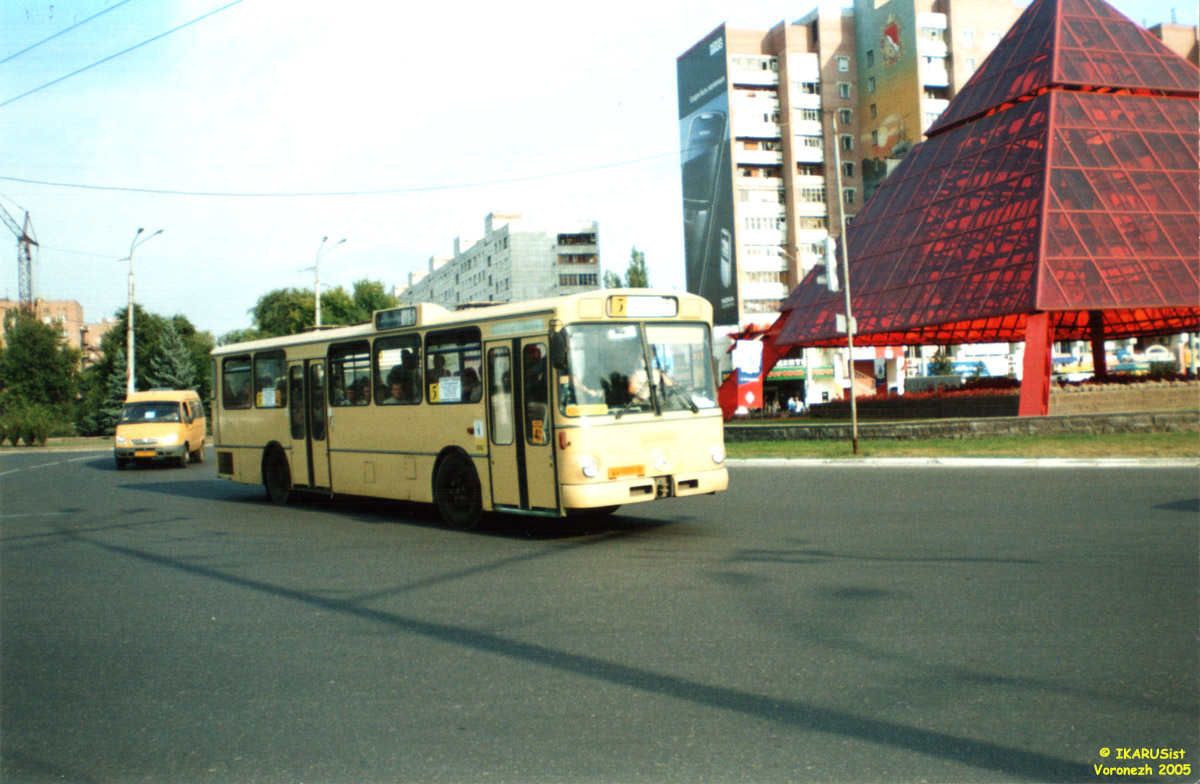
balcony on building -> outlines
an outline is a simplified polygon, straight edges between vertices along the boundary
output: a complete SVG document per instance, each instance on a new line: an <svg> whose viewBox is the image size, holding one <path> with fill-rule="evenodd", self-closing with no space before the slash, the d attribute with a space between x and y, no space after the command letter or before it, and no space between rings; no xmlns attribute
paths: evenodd
<svg viewBox="0 0 1200 784"><path fill-rule="evenodd" d="M750 86L776 86L779 81L777 66L774 58L751 56L735 56L731 58L729 77L732 84Z"/></svg>

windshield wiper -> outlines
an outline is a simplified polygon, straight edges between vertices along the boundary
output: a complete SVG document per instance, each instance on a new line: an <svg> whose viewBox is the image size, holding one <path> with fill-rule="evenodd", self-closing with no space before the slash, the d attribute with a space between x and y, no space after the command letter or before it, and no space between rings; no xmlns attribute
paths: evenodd
<svg viewBox="0 0 1200 784"><path fill-rule="evenodd" d="M635 404L640 407L645 401L639 400L638 397L650 382L649 376L646 381L634 392L629 402L619 411L614 416L614 421L620 419L624 414L629 412Z"/></svg>
<svg viewBox="0 0 1200 784"><path fill-rule="evenodd" d="M699 408L692 398L679 387L673 384L668 385L664 382L659 385L660 389L665 390L665 394L672 393L678 396L690 409L694 413L699 413Z"/></svg>

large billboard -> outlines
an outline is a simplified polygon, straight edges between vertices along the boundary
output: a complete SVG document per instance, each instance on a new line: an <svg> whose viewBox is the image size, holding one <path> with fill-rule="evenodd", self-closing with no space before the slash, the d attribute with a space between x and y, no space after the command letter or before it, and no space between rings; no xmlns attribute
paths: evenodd
<svg viewBox="0 0 1200 784"><path fill-rule="evenodd" d="M729 92L724 30L722 27L677 60L681 144L682 185L685 235L685 263L688 291L704 297L712 304L715 324L737 324L738 320L730 134Z"/></svg>

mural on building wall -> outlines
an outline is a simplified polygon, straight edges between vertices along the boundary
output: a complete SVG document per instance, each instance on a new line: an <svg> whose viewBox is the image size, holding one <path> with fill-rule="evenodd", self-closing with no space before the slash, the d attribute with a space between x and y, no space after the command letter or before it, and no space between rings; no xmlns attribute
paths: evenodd
<svg viewBox="0 0 1200 784"><path fill-rule="evenodd" d="M881 183L919 139L921 110L918 69L917 23L914 4L910 1L893 0L877 8L872 0L857 0L855 8L855 18L858 62L874 64L859 68L859 92L869 107L866 121L861 126L860 148L864 151L862 163L865 196L869 198Z"/></svg>
<svg viewBox="0 0 1200 784"><path fill-rule="evenodd" d="M713 305L715 324L736 324L738 320L736 263L734 241L728 87L724 32L723 28L678 59L677 68L682 159L682 183L685 235L685 265L688 291L704 297Z"/></svg>

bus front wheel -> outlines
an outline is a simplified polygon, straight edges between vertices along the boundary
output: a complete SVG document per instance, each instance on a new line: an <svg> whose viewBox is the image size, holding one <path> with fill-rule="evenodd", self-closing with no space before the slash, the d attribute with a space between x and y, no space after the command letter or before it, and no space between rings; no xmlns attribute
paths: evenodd
<svg viewBox="0 0 1200 784"><path fill-rule="evenodd" d="M290 471L285 457L279 449L274 449L269 452L264 461L263 470L263 479L266 495L271 502L277 505L284 505L288 502L291 490L291 484Z"/></svg>
<svg viewBox="0 0 1200 784"><path fill-rule="evenodd" d="M466 456L458 453L450 453L439 463L436 471L434 485L434 500L440 514L448 525L461 530L469 530L477 524L482 512L480 483L473 465Z"/></svg>

